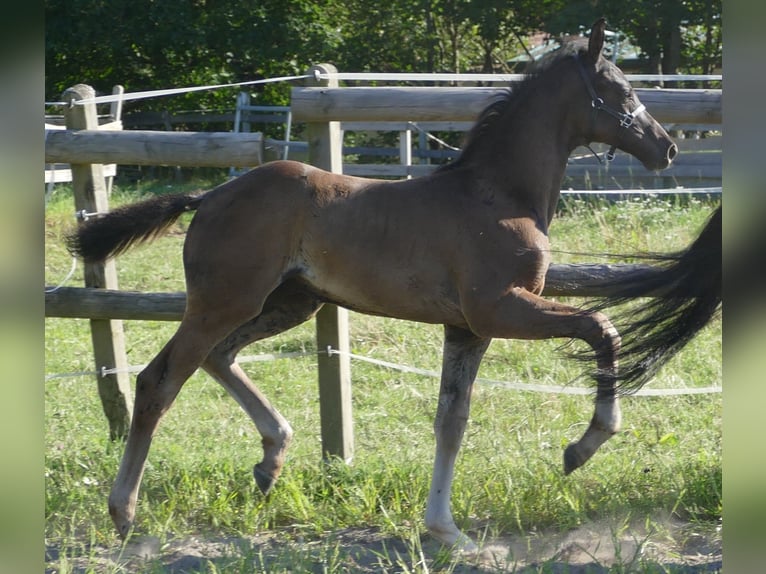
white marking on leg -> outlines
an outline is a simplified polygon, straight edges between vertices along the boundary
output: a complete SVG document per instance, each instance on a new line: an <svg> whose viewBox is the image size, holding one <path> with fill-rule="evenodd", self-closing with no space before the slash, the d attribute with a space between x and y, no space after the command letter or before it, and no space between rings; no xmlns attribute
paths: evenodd
<svg viewBox="0 0 766 574"><path fill-rule="evenodd" d="M588 461L599 448L603 444L619 431L621 424L621 413L618 397L597 400L594 415L587 429L580 440L567 446L564 457L564 470L567 475Z"/></svg>
<svg viewBox="0 0 766 574"><path fill-rule="evenodd" d="M478 549L471 539L460 531L455 524L450 508L451 488L454 475L454 466L463 437L469 415L471 390L482 358L491 340L481 338L466 330L445 326L445 337L439 400L434 425L436 440L436 450L431 484L426 508L425 523L429 531L438 541L461 553L475 553Z"/></svg>
<svg viewBox="0 0 766 574"><path fill-rule="evenodd" d="M478 549L471 539L460 531L455 524L450 510L451 490L452 481L454 476L454 465L457 452L451 453L437 444L437 447L430 490L428 498L425 516L426 527L431 535L443 544L463 553L476 553Z"/></svg>

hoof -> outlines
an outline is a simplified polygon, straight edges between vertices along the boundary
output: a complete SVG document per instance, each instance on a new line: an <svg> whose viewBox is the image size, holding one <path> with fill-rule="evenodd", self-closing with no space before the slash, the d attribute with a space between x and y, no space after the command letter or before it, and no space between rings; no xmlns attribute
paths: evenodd
<svg viewBox="0 0 766 574"><path fill-rule="evenodd" d="M123 542L128 540L129 536L133 531L133 527L132 523L125 523L127 524L116 525L117 532L120 538Z"/></svg>
<svg viewBox="0 0 766 574"><path fill-rule="evenodd" d="M125 541L133 531L133 520L129 513L119 511L116 507L110 503L109 508L109 512L114 525L121 540Z"/></svg>
<svg viewBox="0 0 766 574"><path fill-rule="evenodd" d="M427 529L430 535L443 546L449 549L452 554L461 556L474 555L478 552L478 548L471 538L466 535L459 530L450 519L448 523L444 524L437 523L427 524Z"/></svg>
<svg viewBox="0 0 766 574"><path fill-rule="evenodd" d="M458 539L452 546L451 550L454 555L465 557L478 556L479 550L478 546L471 540L471 538L462 533L461 533Z"/></svg>
<svg viewBox="0 0 766 574"><path fill-rule="evenodd" d="M266 496L267 496L276 482L276 478L268 474L259 468L259 465L254 465L253 472L256 483L261 492Z"/></svg>
<svg viewBox="0 0 766 574"><path fill-rule="evenodd" d="M566 447L563 458L564 460L564 471L565 475L568 475L575 470L584 464L585 460L578 454L577 443L572 443Z"/></svg>

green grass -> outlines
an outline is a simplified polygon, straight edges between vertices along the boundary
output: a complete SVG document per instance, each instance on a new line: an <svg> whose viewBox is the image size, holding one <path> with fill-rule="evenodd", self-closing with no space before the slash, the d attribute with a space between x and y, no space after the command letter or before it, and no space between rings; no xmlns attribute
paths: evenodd
<svg viewBox="0 0 766 574"><path fill-rule="evenodd" d="M247 372L294 427L295 435L282 478L268 500L258 494L250 471L261 456L259 435L246 415L222 388L200 372L191 377L163 422L153 442L137 508L137 531L159 538L163 545L188 535L244 537L256 534L277 536L281 546L233 548L225 560L208 562L199 571L339 571L352 571L348 544L335 536L346 529L372 529L407 550L378 549L379 569L418 572L455 570L457 564L442 554L428 551L423 518L433 455L432 423L437 401L438 380L352 361L355 456L352 465L321 462L315 357L245 364ZM586 466L567 478L562 473L562 448L581 434L593 411L590 397L521 392L479 384L473 398L471 418L456 469L452 509L458 524L478 538L536 536L543 532L561 532L597 521L641 524L675 518L713 528L721 516L721 395L628 398L623 401L623 432L607 443ZM96 560L99 549L120 547L105 505L123 448L108 441L108 430L92 376L70 376L45 381L46 542L61 551L50 566L61 572L75 571L74 560L86 571L113 571ZM571 253L666 251L685 247L712 211L712 204L701 200L653 199L612 204L569 200L553 224L551 234L555 262L596 262L594 256ZM353 353L432 370L439 370L442 327L351 314L351 349ZM559 351L560 342L493 341L478 376L498 380L563 385L575 379L582 369ZM180 253L187 219L169 236L119 257L120 288L159 291L184 290ZM702 387L721 383L721 325L717 320L650 383L657 388ZM87 320L46 319L46 374L74 373L93 369ZM65 188L52 197L46 211L46 285L56 285L65 277L72 263L62 244L63 233L74 224L72 200ZM176 329L174 322L125 322L129 364L147 363ZM245 354L315 349L313 322L252 346ZM116 189L111 205L129 202L157 189ZM651 561L638 568L626 555L612 571L653 571ZM81 264L67 285L83 285ZM142 571L162 571L158 564L149 562Z"/></svg>

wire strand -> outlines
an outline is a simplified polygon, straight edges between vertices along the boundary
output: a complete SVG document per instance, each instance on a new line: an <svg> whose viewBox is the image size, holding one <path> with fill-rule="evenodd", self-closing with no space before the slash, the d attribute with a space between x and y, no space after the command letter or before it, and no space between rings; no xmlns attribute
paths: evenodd
<svg viewBox="0 0 766 574"><path fill-rule="evenodd" d="M325 350L252 355L240 357L236 361L241 364L252 362L260 362L307 357L314 357L325 354L329 356L337 355L346 356L355 360L401 372L434 378L440 378L441 374L435 371L404 365L353 353L341 351L328 346ZM476 378L476 383L517 391L572 395L591 395L594 391L592 387L560 386L502 381L484 378ZM722 386L709 386L708 387L673 389L642 389L630 396L672 396L722 393ZM123 369L102 367L99 371L83 371L71 373L52 374L45 377L46 381L60 378L84 376L99 376L103 377L113 374L138 372L144 369L147 365L135 365Z"/></svg>
<svg viewBox="0 0 766 574"><path fill-rule="evenodd" d="M64 106L107 103L134 100L225 88L281 82L287 82L311 78L326 80L333 79L346 81L439 82L469 82L510 83L523 80L526 76L522 74L489 74L467 73L462 74L428 73L392 73L352 72L340 73L323 73L286 76L233 83L155 90L100 96L67 102L61 101L43 102L47 106ZM629 81L668 82L695 81L722 81L722 75L663 75L629 74L625 76Z"/></svg>
<svg viewBox="0 0 766 574"><path fill-rule="evenodd" d="M77 265L77 258L73 256L71 267L69 272L63 280L59 284L52 288L45 290L45 293L52 293L58 290L66 284L70 280L74 273L76 269Z"/></svg>

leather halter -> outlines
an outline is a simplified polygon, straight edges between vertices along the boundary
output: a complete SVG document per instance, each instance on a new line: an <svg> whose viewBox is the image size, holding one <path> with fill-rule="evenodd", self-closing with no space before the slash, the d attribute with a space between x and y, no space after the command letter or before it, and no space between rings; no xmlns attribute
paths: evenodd
<svg viewBox="0 0 766 574"><path fill-rule="evenodd" d="M591 98L591 104L593 111L592 121L595 121L595 117L599 111L603 111L615 118L619 121L619 126L626 129L631 127L636 117L637 117L646 110L645 106L641 104L632 112L627 113L613 108L607 105L602 98L598 96L588 75L579 54L575 56L578 65L578 69ZM606 161L608 162L613 160L615 156L616 145L612 145L606 154ZM599 161L603 160L591 149Z"/></svg>

